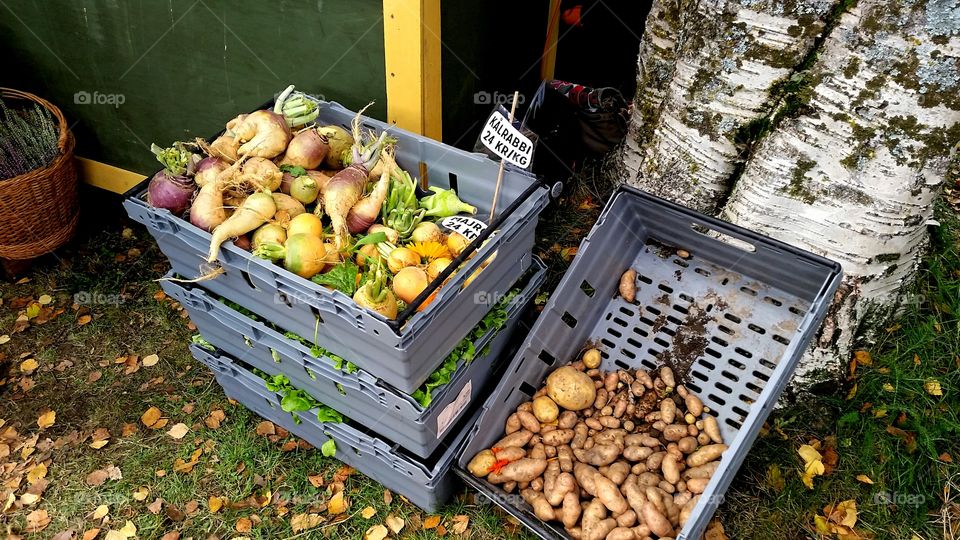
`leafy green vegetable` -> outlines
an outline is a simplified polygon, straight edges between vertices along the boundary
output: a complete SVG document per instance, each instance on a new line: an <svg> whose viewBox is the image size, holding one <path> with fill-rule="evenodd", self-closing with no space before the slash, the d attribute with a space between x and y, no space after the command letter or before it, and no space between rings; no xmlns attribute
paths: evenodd
<svg viewBox="0 0 960 540"><path fill-rule="evenodd" d="M356 291L357 287L357 277L359 273L359 268L353 261L348 260L336 266L328 272L315 275L310 279L316 284L332 287L348 296L352 297Z"/></svg>
<svg viewBox="0 0 960 540"><path fill-rule="evenodd" d="M520 293L520 288L512 290L499 301L455 348L448 356L440 367L432 373L428 379L412 396L424 409L432 403L432 392L439 387L448 384L461 361L468 364L475 358L476 354L474 342L491 331L498 332L505 324L509 317L507 308L515 296ZM482 352L483 356L489 352L489 345Z"/></svg>
<svg viewBox="0 0 960 540"><path fill-rule="evenodd" d="M422 198L419 202L421 208L426 210L426 216L443 218L452 216L462 213L476 214L477 208L460 200L453 189L445 190L435 186L428 187L433 194Z"/></svg>
<svg viewBox="0 0 960 540"><path fill-rule="evenodd" d="M316 344L312 344L304 338L292 332L285 332L284 337L294 340L306 346L310 347L312 356L316 358L325 357L330 359L336 369L345 373L350 374L355 372L359 369L355 364L346 361L341 357L332 353Z"/></svg>
<svg viewBox="0 0 960 540"><path fill-rule="evenodd" d="M382 232L378 232L366 235L358 240L354 245L354 249L355 249L364 245L373 244L377 244L382 242L386 242L387 238L386 233Z"/></svg>
<svg viewBox="0 0 960 540"><path fill-rule="evenodd" d="M283 172L289 173L292 176L296 178L302 176L306 174L306 170L302 167L298 166L294 166L287 164L279 166L279 169Z"/></svg>
<svg viewBox="0 0 960 540"><path fill-rule="evenodd" d="M278 374L272 377L258 370L255 372L265 380L265 385L268 390L281 394L281 409L292 414L298 424L300 419L293 413L316 409L318 421L332 423L341 423L345 420L340 413L318 401L304 391L293 386L288 378L282 374Z"/></svg>
<svg viewBox="0 0 960 540"><path fill-rule="evenodd" d="M324 457L335 457L336 451L336 446L335 441L331 438L321 445L321 452Z"/></svg>
<svg viewBox="0 0 960 540"><path fill-rule="evenodd" d="M206 340L199 334L195 334L190 338L192 343L210 351L214 351L215 347L211 343Z"/></svg>
<svg viewBox="0 0 960 540"><path fill-rule="evenodd" d="M187 173L188 167L192 167L191 161L194 161L194 155L186 146L184 142L175 142L172 147L162 148L155 144L151 144L151 151L169 174L176 176L181 176Z"/></svg>

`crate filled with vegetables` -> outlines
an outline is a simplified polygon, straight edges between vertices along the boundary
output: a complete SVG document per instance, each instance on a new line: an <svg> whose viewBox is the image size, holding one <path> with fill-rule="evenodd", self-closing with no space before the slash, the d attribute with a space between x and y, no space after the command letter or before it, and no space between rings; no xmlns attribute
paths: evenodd
<svg viewBox="0 0 960 540"><path fill-rule="evenodd" d="M153 148L164 168L128 195L125 206L130 216L146 225L178 275L237 303L281 327L301 335L315 335L333 353L350 359L406 393L413 393L488 310L477 299L505 294L530 266L537 217L548 201L548 190L534 178L512 169L505 174L495 216L490 216L498 165L481 155L467 153L295 92L284 92L272 107L236 116L213 141L179 142L168 148Z"/></svg>
<svg viewBox="0 0 960 540"><path fill-rule="evenodd" d="M450 431L443 444L432 454L425 458L414 456L379 436L369 432L354 420L318 403L283 376L269 376L203 343L190 346L194 358L210 368L227 395L261 417L272 422L316 448L325 456L335 458L353 467L428 512L434 512L455 494L461 484L451 469L456 459L456 450L461 447L469 425L476 421L476 407L472 408Z"/></svg>
<svg viewBox="0 0 960 540"><path fill-rule="evenodd" d="M545 278L546 268L540 261L507 295L493 301L483 319L470 331L416 392L407 395L358 367L349 360L334 355L312 340L283 330L231 302L213 297L199 287L168 281L161 282L166 293L185 307L204 340L231 356L273 376L283 376L306 393L420 457L427 457L440 446L449 429L478 397L484 395L489 381L493 381L507 359L501 356L521 318L531 304Z"/></svg>
<svg viewBox="0 0 960 540"><path fill-rule="evenodd" d="M458 461L458 472L466 482L544 539L699 539L758 433L826 313L841 276L838 264L629 188L620 188L612 197L497 387L487 400Z"/></svg>

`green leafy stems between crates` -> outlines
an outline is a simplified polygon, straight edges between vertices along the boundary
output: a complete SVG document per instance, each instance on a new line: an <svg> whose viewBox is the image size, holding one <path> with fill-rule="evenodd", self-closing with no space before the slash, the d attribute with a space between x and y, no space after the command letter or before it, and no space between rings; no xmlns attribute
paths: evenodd
<svg viewBox="0 0 960 540"><path fill-rule="evenodd" d="M344 423L344 416L332 408L323 404L302 390L293 386L287 376L282 374L271 376L257 369L256 374L264 379L266 388L281 395L281 409L294 417L295 422L299 423L299 417L294 413L307 411L315 409L318 421L328 423Z"/></svg>

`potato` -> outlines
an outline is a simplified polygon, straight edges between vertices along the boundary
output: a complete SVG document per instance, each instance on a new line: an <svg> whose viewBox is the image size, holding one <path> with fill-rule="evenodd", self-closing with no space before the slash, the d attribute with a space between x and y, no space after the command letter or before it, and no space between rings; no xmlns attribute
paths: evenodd
<svg viewBox="0 0 960 540"><path fill-rule="evenodd" d="M712 462L685 470L682 475L684 479L705 478L710 478L718 468L720 463L719 461L712 461Z"/></svg>
<svg viewBox="0 0 960 540"><path fill-rule="evenodd" d="M578 417L576 412L572 411L565 411L559 414L558 421L558 429L572 429L576 425L578 421Z"/></svg>
<svg viewBox="0 0 960 540"><path fill-rule="evenodd" d="M672 424L676 416L677 409L676 404L672 399L666 398L660 404L661 420L666 424Z"/></svg>
<svg viewBox="0 0 960 540"><path fill-rule="evenodd" d="M552 489L545 492L546 500L553 506L559 506L568 492L577 492L578 486L573 475L564 471L558 475L553 482Z"/></svg>
<svg viewBox="0 0 960 540"><path fill-rule="evenodd" d="M678 459L672 453L668 453L664 458L661 464L661 472L662 470L664 480L670 484L675 485L680 479L680 467Z"/></svg>
<svg viewBox="0 0 960 540"><path fill-rule="evenodd" d="M575 434L570 444L572 448L583 448L586 442L589 433L589 429L586 424L581 422L577 424L574 428L574 432Z"/></svg>
<svg viewBox="0 0 960 540"><path fill-rule="evenodd" d="M559 413L559 409L557 405L552 399L547 396L543 396L536 398L533 402L533 414L538 421L545 424L549 424L558 420Z"/></svg>
<svg viewBox="0 0 960 540"><path fill-rule="evenodd" d="M570 429L557 429L545 434L541 436L542 444L549 446L555 446L564 445L570 443L574 436L574 430Z"/></svg>
<svg viewBox="0 0 960 540"><path fill-rule="evenodd" d="M560 511L560 519L566 528L574 527L580 520L581 510L580 499L578 489L566 493L563 498Z"/></svg>
<svg viewBox="0 0 960 540"><path fill-rule="evenodd" d="M613 416L601 416L599 419L600 423L603 427L612 429L616 429L620 428L621 423L619 419Z"/></svg>
<svg viewBox="0 0 960 540"><path fill-rule="evenodd" d="M716 418L710 415L706 415L703 419L703 432L707 434L714 443L721 444L723 443L722 435Z"/></svg>
<svg viewBox="0 0 960 540"><path fill-rule="evenodd" d="M508 435L493 445L493 447L491 448L500 449L511 447L523 447L527 445L533 436L532 432L525 430L520 430Z"/></svg>
<svg viewBox="0 0 960 540"><path fill-rule="evenodd" d="M603 503L606 508L616 516L630 508L626 500L621 493L618 486L608 478L604 476L594 469L590 468L589 472L584 474L593 474L592 478L595 497Z"/></svg>
<svg viewBox="0 0 960 540"><path fill-rule="evenodd" d="M528 454L528 457L536 459L546 459L545 446L541 443L536 443L532 448Z"/></svg>
<svg viewBox="0 0 960 540"><path fill-rule="evenodd" d="M652 448L638 445L626 446L622 453L624 458L632 462L641 461L645 461L654 451Z"/></svg>
<svg viewBox="0 0 960 540"><path fill-rule="evenodd" d="M494 453L498 461L504 462L512 462L520 459L526 457L526 450L521 447L508 447L508 448L495 449Z"/></svg>
<svg viewBox="0 0 960 540"><path fill-rule="evenodd" d="M595 348L591 348L583 353L582 361L585 367L589 369L595 369L599 367L601 363L602 359L601 354L599 350Z"/></svg>
<svg viewBox="0 0 960 540"><path fill-rule="evenodd" d="M696 417L702 416L703 412L703 403L698 396L692 394L688 394L685 399L685 405L688 412Z"/></svg>
<svg viewBox="0 0 960 540"><path fill-rule="evenodd" d="M632 303L636 300L636 284L637 274L636 270L628 269L621 276L619 283L619 292L621 297L626 301Z"/></svg>
<svg viewBox="0 0 960 540"><path fill-rule="evenodd" d="M629 528L635 526L637 521L637 515L635 511L630 509L625 512L615 517L619 527L624 527Z"/></svg>
<svg viewBox="0 0 960 540"><path fill-rule="evenodd" d="M533 507L535 515L542 521L550 521L555 519L555 513L553 508L548 502L543 493L530 489L521 490L521 495L525 501Z"/></svg>
<svg viewBox="0 0 960 540"><path fill-rule="evenodd" d="M687 458L687 465L690 467L697 467L718 459L727 448L727 445L723 444L714 444L701 447Z"/></svg>
<svg viewBox="0 0 960 540"><path fill-rule="evenodd" d="M540 429L540 423L537 418L533 413L525 411L518 411L516 414L520 422L524 429L533 433L539 433Z"/></svg>
<svg viewBox="0 0 960 540"><path fill-rule="evenodd" d="M695 495L687 502L682 506L679 516L679 525L683 527L690 517L695 507L699 501L700 495Z"/></svg>
<svg viewBox="0 0 960 540"><path fill-rule="evenodd" d="M630 473L630 466L627 462L619 461L608 466L602 473L603 474L618 486L622 484Z"/></svg>
<svg viewBox="0 0 960 540"><path fill-rule="evenodd" d="M558 446L557 453L557 460L560 465L561 470L565 472L572 472L574 466L573 462L574 458L572 450L568 445Z"/></svg>
<svg viewBox="0 0 960 540"><path fill-rule="evenodd" d="M672 494L676 492L677 488L672 484L665 480L661 480L656 486L663 491L668 494Z"/></svg>
<svg viewBox="0 0 960 540"><path fill-rule="evenodd" d="M476 477L481 478L489 474L497 462L497 458L491 450L482 450L471 459L467 466L468 471Z"/></svg>
<svg viewBox="0 0 960 540"><path fill-rule="evenodd" d="M598 444L589 450L579 449L574 449L574 454L578 460L589 465L596 466L602 466L611 464L620 456L621 450L618 446L611 444Z"/></svg>
<svg viewBox="0 0 960 540"><path fill-rule="evenodd" d="M600 422L598 418L586 418L583 422L591 429L597 431L603 430L603 426Z"/></svg>
<svg viewBox="0 0 960 540"><path fill-rule="evenodd" d="M635 381L639 381L644 388L648 389L652 389L654 386L653 380L650 374L645 370L640 369L636 371L635 376ZM639 393L634 392L636 396L642 395L643 391ZM633 388L630 389L633 391Z"/></svg>
<svg viewBox="0 0 960 540"><path fill-rule="evenodd" d="M688 491L695 494L702 494L705 490L711 478L693 478L686 481L686 486Z"/></svg>
<svg viewBox="0 0 960 540"><path fill-rule="evenodd" d="M646 501L643 506L640 515L643 519L644 523L650 528L651 532L660 537L667 537L672 535L673 531L673 527L665 515L651 501Z"/></svg>
<svg viewBox="0 0 960 540"><path fill-rule="evenodd" d="M663 460L666 455L666 451L659 451L650 455L647 460L646 463L648 471L656 471L660 469Z"/></svg>
<svg viewBox="0 0 960 540"><path fill-rule="evenodd" d="M676 388L676 383L673 371L670 367L664 366L660 368L659 374L660 378L668 388Z"/></svg>
<svg viewBox="0 0 960 540"><path fill-rule="evenodd" d="M616 371L605 374L603 379L604 383L604 387L608 393L614 393L616 390L619 383L619 378Z"/></svg>
<svg viewBox="0 0 960 540"><path fill-rule="evenodd" d="M685 454L689 454L693 452L697 447L698 443L696 438L691 436L687 436L677 441L677 446L680 451Z"/></svg>
<svg viewBox="0 0 960 540"><path fill-rule="evenodd" d="M643 488L638 483L638 479L633 476L626 478L623 487L623 492L629 505L635 512L639 516L646 499Z"/></svg>
<svg viewBox="0 0 960 540"><path fill-rule="evenodd" d="M607 403L609 396L607 391L604 387L596 390L596 396L593 405L593 409L599 410L603 408Z"/></svg>
<svg viewBox="0 0 960 540"><path fill-rule="evenodd" d="M675 442L687 436L689 432L687 425L681 424L674 424L668 425L663 429L663 437L668 441Z"/></svg>
<svg viewBox="0 0 960 540"><path fill-rule="evenodd" d="M544 459L523 458L506 465L496 472L492 472L488 477L488 481L495 484L509 482L528 482L541 475L546 469L548 462Z"/></svg>
<svg viewBox="0 0 960 540"><path fill-rule="evenodd" d="M636 540L633 530L627 525L621 525L618 517L618 526L608 533L605 540ZM634 522L637 516L633 515Z"/></svg>
<svg viewBox="0 0 960 540"><path fill-rule="evenodd" d="M613 410L612 416L618 418L622 418L626 411L629 405L628 400L620 398L616 400Z"/></svg>
<svg viewBox="0 0 960 540"><path fill-rule="evenodd" d="M572 411L584 410L592 406L596 398L596 389L592 380L589 376L569 366L565 366L556 370L549 375L546 381L547 395L559 406Z"/></svg>
<svg viewBox="0 0 960 540"><path fill-rule="evenodd" d="M505 425L505 434L509 435L520 430L522 426L520 421L516 413L512 413L507 419Z"/></svg>
<svg viewBox="0 0 960 540"><path fill-rule="evenodd" d="M616 527L616 521L610 518L606 518L607 513L605 508L598 499L594 499L583 509L583 517L581 521L582 540L604 540L611 530Z"/></svg>
<svg viewBox="0 0 960 540"><path fill-rule="evenodd" d="M657 486L661 478L655 472L645 471L637 476L637 483L644 488L652 486Z"/></svg>

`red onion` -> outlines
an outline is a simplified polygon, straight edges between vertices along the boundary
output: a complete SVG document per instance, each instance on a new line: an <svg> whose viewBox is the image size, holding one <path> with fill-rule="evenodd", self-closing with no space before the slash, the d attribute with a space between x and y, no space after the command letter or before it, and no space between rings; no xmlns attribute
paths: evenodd
<svg viewBox="0 0 960 540"><path fill-rule="evenodd" d="M177 215L181 215L189 208L196 186L193 180L185 176L177 176L171 175L164 170L160 170L151 180L148 186L147 203L157 208L164 208Z"/></svg>

